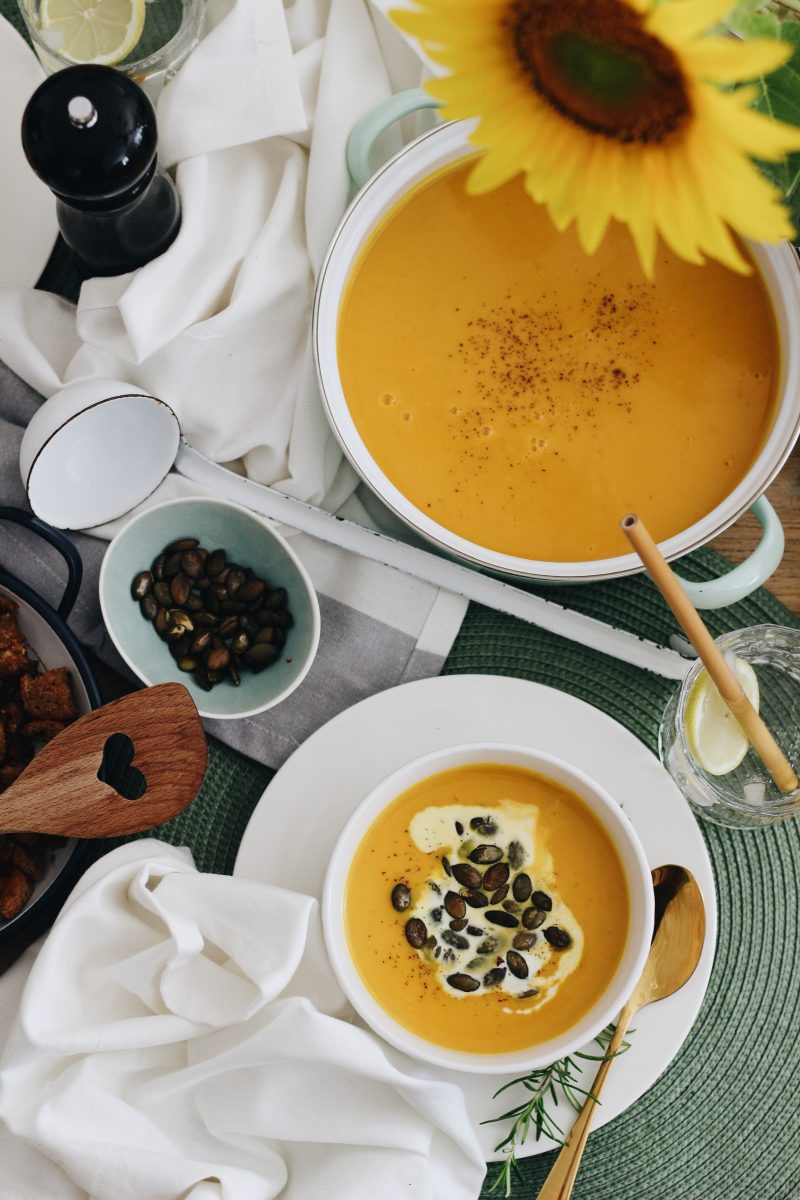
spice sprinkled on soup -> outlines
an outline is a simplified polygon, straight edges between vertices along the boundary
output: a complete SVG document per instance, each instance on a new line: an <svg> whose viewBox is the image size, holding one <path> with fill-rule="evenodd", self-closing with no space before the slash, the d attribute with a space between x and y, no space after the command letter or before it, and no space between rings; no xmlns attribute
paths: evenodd
<svg viewBox="0 0 800 1200"><path fill-rule="evenodd" d="M624 554L629 549L617 526L621 513L639 511L659 541L687 529L726 498L754 462L771 424L779 367L778 339L771 306L761 275L740 276L715 263L694 267L661 248L654 283L645 281L627 234L614 223L596 254L585 256L573 232L557 233L543 208L531 202L518 179L479 197L465 192L469 160L444 168L400 201L373 233L353 267L342 301L338 333L338 365L346 402L367 449L388 478L421 512L458 535L495 551L545 561L584 561Z"/></svg>
<svg viewBox="0 0 800 1200"><path fill-rule="evenodd" d="M377 818L360 843L348 876L345 901L345 924L353 962L373 996L391 1016L420 1037L444 1046L468 1052L496 1053L525 1048L565 1032L595 1004L612 979L621 958L629 923L628 891L621 863L605 828L577 795L543 776L518 768L489 763L457 768L434 775L405 792Z"/></svg>

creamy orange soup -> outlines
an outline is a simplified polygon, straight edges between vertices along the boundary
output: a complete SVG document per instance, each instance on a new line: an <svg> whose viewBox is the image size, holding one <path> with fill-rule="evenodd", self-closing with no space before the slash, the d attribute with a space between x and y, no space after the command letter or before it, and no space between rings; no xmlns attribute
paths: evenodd
<svg viewBox="0 0 800 1200"><path fill-rule="evenodd" d="M502 1053L530 1047L566 1032L591 1008L607 988L620 962L629 927L629 894L621 862L605 828L577 795L540 775L518 768L488 763L456 768L430 777L399 796L371 825L355 853L345 888L345 927L353 962L371 994L392 1018L420 1037L444 1047L475 1053Z"/></svg>
<svg viewBox="0 0 800 1200"><path fill-rule="evenodd" d="M694 267L661 248L654 285L644 279L627 232L615 223L595 256L584 255L572 230L560 235L516 179L486 196L468 196L464 188L469 166L463 161L438 173L404 198L377 228L355 263L341 304L337 360L346 401L367 448L390 480L418 509L454 533L499 552L548 561L585 561L626 553L629 548L617 526L622 514L637 511L659 541L686 529L723 501L752 465L771 423L779 360L776 323L759 273L744 278L715 263Z"/></svg>

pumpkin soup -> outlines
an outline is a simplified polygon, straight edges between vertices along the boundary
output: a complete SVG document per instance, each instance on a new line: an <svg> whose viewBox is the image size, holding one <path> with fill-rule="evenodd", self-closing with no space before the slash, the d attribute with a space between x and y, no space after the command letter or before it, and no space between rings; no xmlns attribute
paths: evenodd
<svg viewBox="0 0 800 1200"><path fill-rule="evenodd" d="M455 768L432 776L404 792L374 821L357 848L346 882L345 927L353 963L375 999L392 1018L417 1035L441 1046L474 1053L501 1053L530 1047L568 1031L597 1002L611 981L621 960L629 923L628 887L619 857L603 825L575 793L538 774L520 768L488 763Z"/></svg>
<svg viewBox="0 0 800 1200"><path fill-rule="evenodd" d="M518 178L484 196L465 193L469 158L440 170L402 199L374 231L352 269L340 307L337 355L343 391L353 419L371 455L390 481L426 516L473 543L511 555L547 561L585 561L625 554L629 549L617 525L622 514L639 511L659 542L682 531L709 513L729 494L754 462L771 424L780 356L774 316L761 275L740 276L713 262L696 268L661 247L653 284L644 279L627 231L615 223L591 258L581 250L573 231L557 232L543 208L531 202Z"/></svg>

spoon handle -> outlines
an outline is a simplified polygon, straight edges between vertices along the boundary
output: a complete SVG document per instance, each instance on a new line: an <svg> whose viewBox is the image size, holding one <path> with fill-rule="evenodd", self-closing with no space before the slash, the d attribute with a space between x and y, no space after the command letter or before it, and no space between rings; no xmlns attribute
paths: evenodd
<svg viewBox="0 0 800 1200"><path fill-rule="evenodd" d="M569 1200L579 1168L601 1092L616 1055L620 1048L631 1021L639 1007L635 994L621 1011L614 1034L606 1052L607 1057L601 1062L591 1089L592 1095L587 1098L574 1124L567 1141L560 1152L536 1200Z"/></svg>

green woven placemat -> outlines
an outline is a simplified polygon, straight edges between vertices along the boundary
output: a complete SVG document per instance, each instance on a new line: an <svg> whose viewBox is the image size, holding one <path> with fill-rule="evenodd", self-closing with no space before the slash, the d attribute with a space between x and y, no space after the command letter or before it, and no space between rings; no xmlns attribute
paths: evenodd
<svg viewBox="0 0 800 1200"><path fill-rule="evenodd" d="M593 1136L573 1196L583 1200L800 1200L797 1021L800 1008L797 863L800 859L800 824L792 822L769 830L740 833L702 825L717 880L719 907L718 949L707 997L689 1038L668 1071L636 1105ZM445 673L490 673L530 679L570 693L606 711L655 751L659 717L674 684L515 620L472 605L445 666ZM230 873L245 825L271 773L214 741L208 775L199 796L186 812L158 833L170 842L192 846L200 869ZM593 587L548 589L547 596L661 642L675 629L674 621L648 579L638 578ZM714 633L765 622L800 626L788 611L763 589L743 603L706 617ZM554 1158L550 1153L523 1161L513 1200L533 1200ZM706 550L680 562L684 576L705 580L725 568L723 560ZM489 1168L484 1196L488 1196L497 1168Z"/></svg>

